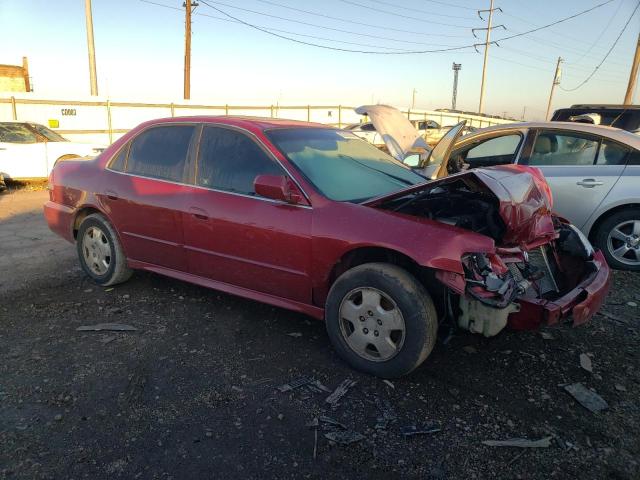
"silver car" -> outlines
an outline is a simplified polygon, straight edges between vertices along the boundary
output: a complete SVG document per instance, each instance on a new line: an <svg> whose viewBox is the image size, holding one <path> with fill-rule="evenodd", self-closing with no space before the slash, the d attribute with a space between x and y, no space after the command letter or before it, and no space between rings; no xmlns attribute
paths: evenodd
<svg viewBox="0 0 640 480"><path fill-rule="evenodd" d="M568 122L515 123L487 128L461 138L455 143L448 165L449 174L461 169L512 163L534 166L542 170L551 188L554 199L554 210L579 228L605 255L610 266L620 269L640 270L640 136L615 128Z"/></svg>

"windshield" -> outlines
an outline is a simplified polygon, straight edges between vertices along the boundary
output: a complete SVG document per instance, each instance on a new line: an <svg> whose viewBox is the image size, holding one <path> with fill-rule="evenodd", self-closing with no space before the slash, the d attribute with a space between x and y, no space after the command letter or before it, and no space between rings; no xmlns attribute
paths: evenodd
<svg viewBox="0 0 640 480"><path fill-rule="evenodd" d="M280 150L316 188L323 195L335 201L358 202L396 191L412 185L425 182L425 178L365 141L350 132L324 128L299 128L295 129L275 129L265 133Z"/></svg>
<svg viewBox="0 0 640 480"><path fill-rule="evenodd" d="M62 142L67 141L65 138L53 131L42 125L33 123L28 125L33 129L39 134L45 137L48 141L53 142Z"/></svg>

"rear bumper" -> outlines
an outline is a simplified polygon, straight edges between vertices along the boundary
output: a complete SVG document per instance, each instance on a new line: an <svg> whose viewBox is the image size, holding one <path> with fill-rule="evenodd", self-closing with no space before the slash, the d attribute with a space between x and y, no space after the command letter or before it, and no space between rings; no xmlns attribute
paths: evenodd
<svg viewBox="0 0 640 480"><path fill-rule="evenodd" d="M74 216L74 210L71 208L48 200L44 205L44 215L50 229L70 242L74 242L73 231L72 227Z"/></svg>
<svg viewBox="0 0 640 480"><path fill-rule="evenodd" d="M594 255L593 261L595 269L572 290L560 298L554 300L536 299L518 299L521 308L519 312L513 313L509 316L508 325L512 330L529 330L538 328L544 325L552 325L558 323L561 319L572 315L573 326L581 325L589 321L602 305L610 287L610 270L602 254L599 250Z"/></svg>

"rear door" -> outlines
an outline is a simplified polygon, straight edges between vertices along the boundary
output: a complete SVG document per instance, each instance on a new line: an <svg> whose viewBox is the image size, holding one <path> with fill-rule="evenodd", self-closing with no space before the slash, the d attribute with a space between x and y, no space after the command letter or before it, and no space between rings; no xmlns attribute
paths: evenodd
<svg viewBox="0 0 640 480"><path fill-rule="evenodd" d="M551 188L554 200L554 210L581 229L592 213L601 203L618 180L624 169L629 148L603 137L580 132L550 129L540 129L535 132L535 139L531 153L520 159L520 163L540 168Z"/></svg>
<svg viewBox="0 0 640 480"><path fill-rule="evenodd" d="M100 198L108 215L116 226L128 258L150 264L181 271L187 270L184 248L182 217L189 188L185 183L187 166L195 148L197 126L192 124L167 124L151 127L141 132L117 154L107 169L108 176L103 184Z"/></svg>
<svg viewBox="0 0 640 480"><path fill-rule="evenodd" d="M305 303L311 303L311 288L310 273L312 208L306 205L294 205L261 197L254 192L254 180L259 175L287 175L287 171L246 131L224 126L203 126L194 179L196 185L191 189L187 210L184 215L185 246L190 273L224 283Z"/></svg>

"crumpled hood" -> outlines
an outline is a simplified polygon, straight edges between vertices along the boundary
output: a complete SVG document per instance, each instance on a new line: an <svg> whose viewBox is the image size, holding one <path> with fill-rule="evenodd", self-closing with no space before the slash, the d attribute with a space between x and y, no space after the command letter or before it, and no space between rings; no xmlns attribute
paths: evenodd
<svg viewBox="0 0 640 480"><path fill-rule="evenodd" d="M403 161L406 156L414 149L419 148L430 150L430 148L424 139L420 135L414 126L400 111L393 107L385 105L365 105L355 109L356 113L368 116L387 147L391 155L399 161Z"/></svg>
<svg viewBox="0 0 640 480"><path fill-rule="evenodd" d="M478 190L478 185L491 192L498 200L499 214L507 229L501 244L506 245L528 244L541 239L550 239L556 236L552 213L552 196L551 191L541 171L536 168L518 165L505 165L471 170L421 184L387 195L368 200L363 205L377 207L412 193L427 192L445 184L468 179L469 188Z"/></svg>

